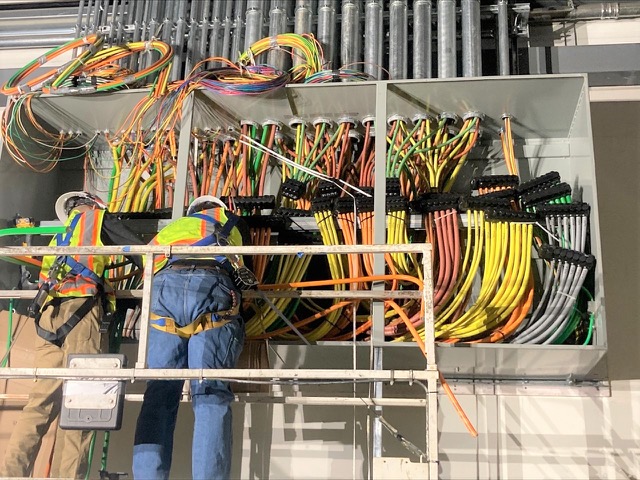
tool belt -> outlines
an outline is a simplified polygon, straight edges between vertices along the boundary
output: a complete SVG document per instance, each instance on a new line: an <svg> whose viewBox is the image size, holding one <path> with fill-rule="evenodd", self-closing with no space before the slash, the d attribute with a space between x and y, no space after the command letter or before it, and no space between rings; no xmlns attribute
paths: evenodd
<svg viewBox="0 0 640 480"><path fill-rule="evenodd" d="M223 311L200 314L194 322L182 327L177 326L175 320L169 317L156 315L152 311L150 314L150 325L154 328L169 333L174 334L187 339L194 335L210 329L219 328L231 322L235 318L228 318L237 316L239 313L239 305Z"/></svg>

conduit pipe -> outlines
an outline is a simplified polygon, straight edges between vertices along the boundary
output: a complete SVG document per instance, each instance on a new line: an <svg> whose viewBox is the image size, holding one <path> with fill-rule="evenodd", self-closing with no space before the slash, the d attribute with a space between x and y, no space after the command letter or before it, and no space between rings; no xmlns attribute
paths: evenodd
<svg viewBox="0 0 640 480"><path fill-rule="evenodd" d="M393 0L390 5L389 49L389 73L392 80L407 79L407 60L408 38L407 32L408 26L408 21L407 0Z"/></svg>
<svg viewBox="0 0 640 480"><path fill-rule="evenodd" d="M287 31L287 23L286 0L271 0L271 9L269 15L269 36L274 37ZM277 68L278 70L285 71L289 69L289 55L284 51L273 49L268 53L268 64Z"/></svg>
<svg viewBox="0 0 640 480"><path fill-rule="evenodd" d="M220 40L221 22L221 14L222 4L221 0L213 0L212 4L211 21L211 29L209 33L209 46L208 57L217 57L221 56L221 44ZM218 67L220 63L216 62L209 62L210 67Z"/></svg>
<svg viewBox="0 0 640 480"><path fill-rule="evenodd" d="M174 13L174 18L177 18L176 25L176 29L174 43L174 60L172 66L171 77L171 81L176 81L184 75L182 71L183 70L184 48L184 44L185 20L187 3L186 0L179 0L176 5Z"/></svg>
<svg viewBox="0 0 640 480"><path fill-rule="evenodd" d="M198 57L197 61L194 57L194 64L208 56L207 43L209 24L211 0L203 0L201 13L200 24L197 26L200 30L199 35L200 33L197 49L198 53ZM197 25L192 22L192 28Z"/></svg>
<svg viewBox="0 0 640 480"><path fill-rule="evenodd" d="M263 21L262 0L248 0L246 15L246 28L244 48L246 51L253 43L262 38L262 29Z"/></svg>
<svg viewBox="0 0 640 480"><path fill-rule="evenodd" d="M461 22L462 26L462 65L464 77L477 77L482 75L481 40L480 11L480 0L462 0Z"/></svg>
<svg viewBox="0 0 640 480"><path fill-rule="evenodd" d="M439 78L449 78L457 76L456 55L456 5L455 0L438 0L437 6L438 10L438 74Z"/></svg>
<svg viewBox="0 0 640 480"><path fill-rule="evenodd" d="M198 49L195 43L196 32L199 30L200 26L197 17L199 13L199 8L203 4L200 2L191 2L187 26L187 47L184 72L186 76L190 72L195 64L202 58Z"/></svg>
<svg viewBox="0 0 640 480"><path fill-rule="evenodd" d="M356 70L362 70L362 65L359 64L360 60L359 15L359 0L343 0L342 5L341 40L341 62L340 66L344 66Z"/></svg>
<svg viewBox="0 0 640 480"><path fill-rule="evenodd" d="M640 2L635 1L631 2L615 2L587 3L575 6L573 9L559 9L555 10L545 9L532 9L529 16L531 22L554 21L604 20L609 19L633 18L640 17Z"/></svg>
<svg viewBox="0 0 640 480"><path fill-rule="evenodd" d="M497 18L498 28L497 43L498 67L499 75L505 76L510 74L509 47L509 23L508 0L498 0L497 7L498 16Z"/></svg>
<svg viewBox="0 0 640 480"><path fill-rule="evenodd" d="M364 71L376 79L382 79L382 50L383 28L383 7L382 0L367 0L365 7L365 20L364 51Z"/></svg>
<svg viewBox="0 0 640 480"><path fill-rule="evenodd" d="M234 24L235 26L231 43L231 59L233 62L237 61L239 55L243 45L244 45L244 24L243 20L246 13L246 4L245 0L237 0L234 2Z"/></svg>
<svg viewBox="0 0 640 480"><path fill-rule="evenodd" d="M312 3L311 0L297 0L296 3L294 18L294 33L299 34L312 33L313 21ZM304 58L299 54L294 56L293 61L295 66L299 65L304 62Z"/></svg>
<svg viewBox="0 0 640 480"><path fill-rule="evenodd" d="M233 12L234 2L230 2L226 1L228 2L224 2L225 7L223 20L222 43L222 49L221 53L224 58L230 58L231 36L231 30L233 18Z"/></svg>
<svg viewBox="0 0 640 480"><path fill-rule="evenodd" d="M432 4L431 0L415 0L413 6L413 78L432 78Z"/></svg>
<svg viewBox="0 0 640 480"><path fill-rule="evenodd" d="M335 55L336 10L336 4L337 0L319 0L318 7L318 15L317 38L323 48L326 64L324 68L329 69L336 68Z"/></svg>

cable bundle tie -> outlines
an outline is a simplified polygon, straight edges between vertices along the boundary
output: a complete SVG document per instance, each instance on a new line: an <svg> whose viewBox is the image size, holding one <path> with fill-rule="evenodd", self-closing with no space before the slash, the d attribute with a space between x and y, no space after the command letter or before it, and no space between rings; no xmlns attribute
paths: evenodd
<svg viewBox="0 0 640 480"><path fill-rule="evenodd" d="M269 44L270 48L276 49L280 49L280 47L278 41L277 36L272 36L270 37L269 38Z"/></svg>
<svg viewBox="0 0 640 480"><path fill-rule="evenodd" d="M17 86L18 93L21 95L32 92L31 91L31 89L29 85L25 84L21 84Z"/></svg>
<svg viewBox="0 0 640 480"><path fill-rule="evenodd" d="M147 53L151 51L152 50L153 40L145 41L143 53Z"/></svg>
<svg viewBox="0 0 640 480"><path fill-rule="evenodd" d="M575 301L578 298L575 296L573 296L560 290L557 290L556 293L560 295L562 295L566 297Z"/></svg>
<svg viewBox="0 0 640 480"><path fill-rule="evenodd" d="M457 210L453 209L452 210L446 213L442 214L437 217L434 218L435 221L440 221L444 219L449 216L458 214Z"/></svg>
<svg viewBox="0 0 640 480"><path fill-rule="evenodd" d="M253 51L249 48L246 53L247 53L248 59L250 65L255 66L255 61Z"/></svg>

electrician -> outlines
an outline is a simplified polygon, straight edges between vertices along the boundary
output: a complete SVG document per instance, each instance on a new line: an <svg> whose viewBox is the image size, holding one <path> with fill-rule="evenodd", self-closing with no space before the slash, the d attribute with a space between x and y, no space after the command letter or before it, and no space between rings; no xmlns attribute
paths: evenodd
<svg viewBox="0 0 640 480"><path fill-rule="evenodd" d="M112 287L103 275L111 259L106 255L43 256L40 277L40 289L29 309L35 319L36 331L35 368L66 368L68 354L99 354L101 339L101 325L115 309L115 298ZM62 400L62 379L36 379L28 400L9 440L0 477L25 477L30 475L44 435L60 413ZM141 240L119 222L115 216L106 215L106 206L101 199L87 192L69 192L59 197L55 206L56 215L67 226L66 233L55 235L49 246L90 246L142 244ZM86 478L89 453L92 431L57 429L50 475L55 478ZM141 260L130 258L136 265L141 268Z"/></svg>
<svg viewBox="0 0 640 480"><path fill-rule="evenodd" d="M148 368L199 369L234 368L242 349L245 335L244 324L239 313L242 289L253 287L255 278L238 256L218 256L211 258L180 256L167 258L159 255L154 266L148 346ZM191 381L191 394L195 419L192 452L192 479L226 479L230 476L232 445L231 402L234 398L227 382L217 380ZM136 479L168 479L170 472L175 424L184 381L179 380L153 380L148 382L135 434L133 461L133 474ZM195 199L188 208L187 215L169 224L152 240L151 245L188 245L195 246L248 244L250 239L247 226L239 217L226 210L223 202L212 196L203 196Z"/></svg>

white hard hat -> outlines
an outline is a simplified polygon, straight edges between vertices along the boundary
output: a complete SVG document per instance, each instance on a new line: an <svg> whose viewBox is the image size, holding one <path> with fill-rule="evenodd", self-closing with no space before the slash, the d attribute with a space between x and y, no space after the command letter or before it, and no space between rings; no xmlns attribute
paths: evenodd
<svg viewBox="0 0 640 480"><path fill-rule="evenodd" d="M205 195L196 198L192 201L187 210L187 216L207 208L203 204L210 203L216 204L221 207L226 209L226 205L218 198L214 196L210 195Z"/></svg>
<svg viewBox="0 0 640 480"><path fill-rule="evenodd" d="M68 192L60 196L57 200L55 206L55 212L60 221L64 222L68 219L68 215L73 208L80 205L93 205L100 209L107 210L107 205L103 200L96 196L88 192L82 191L71 191L73 192Z"/></svg>

